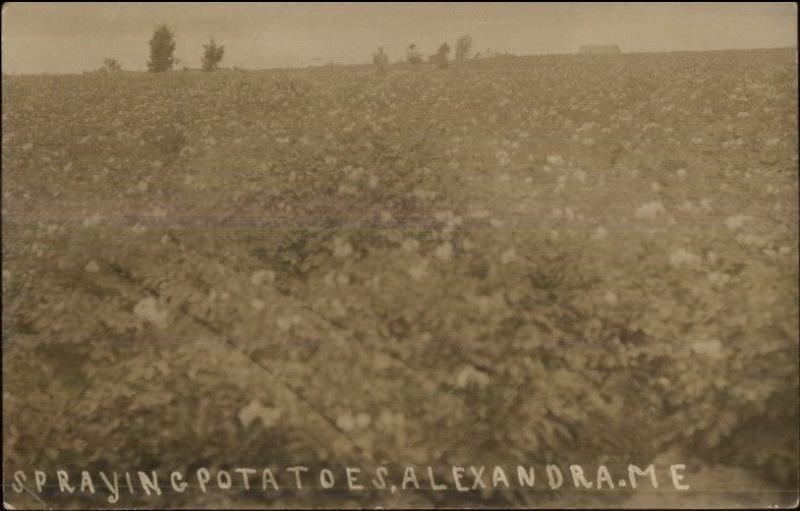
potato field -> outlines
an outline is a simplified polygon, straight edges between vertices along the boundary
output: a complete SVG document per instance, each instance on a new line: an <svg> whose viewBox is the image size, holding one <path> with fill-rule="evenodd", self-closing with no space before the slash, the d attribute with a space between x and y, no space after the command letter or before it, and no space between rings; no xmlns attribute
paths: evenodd
<svg viewBox="0 0 800 511"><path fill-rule="evenodd" d="M795 504L798 493L798 82L794 49L714 52L493 58L440 68L392 65L384 78L367 66L333 66L285 70L4 76L2 82L3 483L7 501L19 507L347 507L758 506ZM661 484L637 492L618 484L632 463L642 468L653 463ZM137 476L135 489L111 504L99 471ZM573 486L570 464L579 464L596 484L599 464L611 471L614 490ZM485 466L485 487L455 490L451 467ZM142 490L136 472L157 473L168 500L157 501ZM668 475L672 463L683 463L690 492L675 491ZM536 467L536 485L525 489L517 482L517 466ZM563 489L547 488L546 464L563 468ZM418 467L420 489L401 490L406 466ZM186 473L187 492L167 491L171 471ZM363 490L348 488L345 467L360 467ZM495 466L506 466L510 487L490 484ZM74 493L59 491L56 470L68 471ZM25 472L28 491L9 491L17 470ZM302 490L285 467L308 467ZM272 467L280 489L262 485L262 469ZM255 468L249 492L235 468ZM196 484L199 467L211 474L207 493ZM380 466L386 467L384 489L369 482ZM81 471L90 472L96 492L82 490ZM219 471L234 474L233 488L219 487ZM34 469L48 474L41 493L35 490ZM322 467L336 476L331 489L319 481ZM449 488L432 491L432 476Z"/></svg>

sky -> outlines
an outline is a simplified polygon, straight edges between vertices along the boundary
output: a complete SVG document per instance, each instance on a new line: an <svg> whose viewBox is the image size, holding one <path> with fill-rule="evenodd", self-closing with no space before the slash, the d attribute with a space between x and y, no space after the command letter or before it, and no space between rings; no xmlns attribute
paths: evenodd
<svg viewBox="0 0 800 511"><path fill-rule="evenodd" d="M583 44L617 44L625 52L692 51L751 48L797 47L797 15L795 3L348 3L11 3L2 5L2 71L11 74L42 73L76 73L98 69L105 58L116 58L125 70L144 70L149 56L148 42L157 24L166 24L176 36L178 67L200 68L202 46L212 38L226 47L222 67L262 68L319 65L327 63L354 64L370 62L372 53L382 45L392 61L402 58L405 48L413 42L426 54L433 53L443 41L452 45L460 35L471 34L477 51L504 51L521 55L573 53Z"/></svg>

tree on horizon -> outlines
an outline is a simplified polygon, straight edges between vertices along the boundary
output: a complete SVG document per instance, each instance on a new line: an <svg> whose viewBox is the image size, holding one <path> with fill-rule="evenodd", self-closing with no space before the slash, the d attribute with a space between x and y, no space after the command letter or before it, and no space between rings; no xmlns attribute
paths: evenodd
<svg viewBox="0 0 800 511"><path fill-rule="evenodd" d="M450 47L446 42L441 44L437 52L437 53L433 55L431 60L440 68L446 68L448 65L448 56L450 52Z"/></svg>
<svg viewBox="0 0 800 511"><path fill-rule="evenodd" d="M165 24L163 24L156 28L152 37L149 42L150 48L150 59L147 64L150 72L162 72L171 70L178 61L173 56L176 45L174 35Z"/></svg>
<svg viewBox="0 0 800 511"><path fill-rule="evenodd" d="M202 60L202 69L205 71L215 71L217 68L223 57L224 51L224 46L218 45L215 42L213 37L208 45L204 45L204 52Z"/></svg>
<svg viewBox="0 0 800 511"><path fill-rule="evenodd" d="M122 70L122 66L116 59L112 58L106 58L104 61L102 66L100 70L104 72L110 72L108 73L119 72Z"/></svg>
<svg viewBox="0 0 800 511"><path fill-rule="evenodd" d="M472 37L467 34L467 35L460 36L456 42L455 60L460 61L466 60L468 58L473 46L474 42Z"/></svg>

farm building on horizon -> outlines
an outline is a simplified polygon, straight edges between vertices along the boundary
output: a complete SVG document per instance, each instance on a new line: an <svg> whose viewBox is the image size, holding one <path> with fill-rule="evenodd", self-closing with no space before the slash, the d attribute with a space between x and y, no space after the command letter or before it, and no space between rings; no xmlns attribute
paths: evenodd
<svg viewBox="0 0 800 511"><path fill-rule="evenodd" d="M578 53L581 54L620 54L622 53L618 45L584 45L579 48Z"/></svg>

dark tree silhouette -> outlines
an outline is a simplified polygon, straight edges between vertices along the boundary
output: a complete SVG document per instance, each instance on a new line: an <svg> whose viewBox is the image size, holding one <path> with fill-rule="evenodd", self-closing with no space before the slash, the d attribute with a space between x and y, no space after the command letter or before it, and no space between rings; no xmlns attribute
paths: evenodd
<svg viewBox="0 0 800 511"><path fill-rule="evenodd" d="M471 52L474 43L473 38L469 35L464 35L459 37L456 43L455 60L460 61L466 60Z"/></svg>
<svg viewBox="0 0 800 511"><path fill-rule="evenodd" d="M117 60L113 58L108 58L104 60L104 61L100 71L105 72L113 73L114 72L118 72L122 70L121 66Z"/></svg>
<svg viewBox="0 0 800 511"><path fill-rule="evenodd" d="M423 61L422 56L417 49L415 44L411 44L406 51L406 58L407 62L413 65L420 65Z"/></svg>
<svg viewBox="0 0 800 511"><path fill-rule="evenodd" d="M446 68L448 65L448 56L450 52L450 47L445 41L439 48L436 54L432 56L432 61L440 68Z"/></svg>
<svg viewBox="0 0 800 511"><path fill-rule="evenodd" d="M173 56L176 44L173 34L166 25L160 25L155 31L149 43L150 47L150 59L148 62L148 70L152 72L162 72L170 70L177 61Z"/></svg>
<svg viewBox="0 0 800 511"><path fill-rule="evenodd" d="M202 67L204 71L212 71L216 70L223 57L224 50L224 46L218 46L212 38L210 43L204 46L204 54L202 60Z"/></svg>

